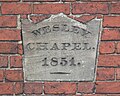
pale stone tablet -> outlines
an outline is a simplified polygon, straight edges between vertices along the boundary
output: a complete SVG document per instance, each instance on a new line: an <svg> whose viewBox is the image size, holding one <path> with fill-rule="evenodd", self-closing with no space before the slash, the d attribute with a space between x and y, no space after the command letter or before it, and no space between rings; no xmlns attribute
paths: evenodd
<svg viewBox="0 0 120 96"><path fill-rule="evenodd" d="M23 37L24 53L24 68L25 80L34 81L42 81L46 80L53 81L93 81L93 80L95 76L95 71L96 61L98 46L99 39L98 39L100 31L100 27L101 20L97 19L94 19L90 21L86 24L81 23L75 20L70 18L63 14L56 14L58 15L53 15L48 19L46 19L36 24L33 23L26 19L25 18L22 22L22 33Z"/></svg>

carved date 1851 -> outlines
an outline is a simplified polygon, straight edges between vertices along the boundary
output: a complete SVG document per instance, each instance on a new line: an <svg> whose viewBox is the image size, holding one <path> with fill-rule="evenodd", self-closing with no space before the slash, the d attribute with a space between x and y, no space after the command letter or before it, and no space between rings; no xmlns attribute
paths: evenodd
<svg viewBox="0 0 120 96"><path fill-rule="evenodd" d="M42 60L43 64L42 66L50 66L48 65L53 66L57 66L58 65L65 66L69 65L67 66L72 66L81 65L81 63L79 61L76 65L75 62L75 60L73 56L71 59L68 60L65 56L65 58L61 58L59 59L55 57L54 57L52 58L51 59L49 63L48 62L48 58L45 58Z"/></svg>

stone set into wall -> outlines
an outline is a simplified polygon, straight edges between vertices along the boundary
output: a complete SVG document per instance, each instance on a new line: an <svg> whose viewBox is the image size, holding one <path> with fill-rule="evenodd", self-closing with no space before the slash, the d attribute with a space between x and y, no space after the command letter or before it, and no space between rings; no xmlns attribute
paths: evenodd
<svg viewBox="0 0 120 96"><path fill-rule="evenodd" d="M0 0L0 56L0 96L25 96L23 95L30 96L120 96L120 40L120 1L118 0L64 0L58 1L60 0L20 0L22 1L16 0ZM43 81L26 81L24 73L25 73L25 68L23 68L24 64L24 52L23 41L22 20L27 19L33 24L36 24L51 17L51 15L60 14L58 13L63 13L69 17L84 24L86 24L94 19L99 19L102 21L101 24L102 31L100 31L99 36L98 47L96 65L95 76L94 80L90 81L54 81L56 80L50 81L49 80ZM28 25L28 29L30 28Z"/></svg>

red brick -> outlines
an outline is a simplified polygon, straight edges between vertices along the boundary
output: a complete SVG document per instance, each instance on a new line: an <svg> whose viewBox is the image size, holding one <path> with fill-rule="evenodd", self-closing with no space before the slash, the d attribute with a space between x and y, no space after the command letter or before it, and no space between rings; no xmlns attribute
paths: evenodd
<svg viewBox="0 0 120 96"><path fill-rule="evenodd" d="M18 1L20 0L0 0L0 2L13 2Z"/></svg>
<svg viewBox="0 0 120 96"><path fill-rule="evenodd" d="M83 15L79 17L70 17L69 15L69 17L74 19L80 22L85 23L86 23L90 21L96 17L92 15Z"/></svg>
<svg viewBox="0 0 120 96"><path fill-rule="evenodd" d="M85 94L82 96L105 96L107 95L97 94Z"/></svg>
<svg viewBox="0 0 120 96"><path fill-rule="evenodd" d="M99 80L114 80L115 78L115 72L114 68L97 68L97 74L96 79Z"/></svg>
<svg viewBox="0 0 120 96"><path fill-rule="evenodd" d="M29 2L56 2L60 0L24 0L22 1Z"/></svg>
<svg viewBox="0 0 120 96"><path fill-rule="evenodd" d="M120 53L120 42L118 42L117 45L117 51L116 49L117 53Z"/></svg>
<svg viewBox="0 0 120 96"><path fill-rule="evenodd" d="M13 68L22 68L23 67L22 64L22 56L11 56L10 59L10 67Z"/></svg>
<svg viewBox="0 0 120 96"><path fill-rule="evenodd" d="M15 94L19 94L23 93L23 83L21 82L16 82L14 86L14 90Z"/></svg>
<svg viewBox="0 0 120 96"><path fill-rule="evenodd" d="M120 68L116 68L116 79L119 80L120 80Z"/></svg>
<svg viewBox="0 0 120 96"><path fill-rule="evenodd" d="M13 96L14 92L15 94L19 94L23 93L23 83L21 82L12 83L8 82L9 83L0 83L0 96L2 94L3 95L7 95L7 94L11 96Z"/></svg>
<svg viewBox="0 0 120 96"><path fill-rule="evenodd" d="M30 19L34 22L32 23L37 23L43 21L44 19L48 19L50 16L51 15L46 15L36 16L32 15L34 16L30 16Z"/></svg>
<svg viewBox="0 0 120 96"><path fill-rule="evenodd" d="M0 81L3 81L4 75L4 70L0 70Z"/></svg>
<svg viewBox="0 0 120 96"><path fill-rule="evenodd" d="M94 83L90 82L82 82L78 83L78 92L85 93L93 93L94 87Z"/></svg>
<svg viewBox="0 0 120 96"><path fill-rule="evenodd" d="M14 84L12 83L0 83L0 94L5 94L3 95L12 94L14 93Z"/></svg>
<svg viewBox="0 0 120 96"><path fill-rule="evenodd" d="M113 93L120 93L120 82L97 82L96 85L96 93L110 93L108 94Z"/></svg>
<svg viewBox="0 0 120 96"><path fill-rule="evenodd" d="M3 3L1 7L2 14L30 14L32 9L30 4L26 3Z"/></svg>
<svg viewBox="0 0 120 96"><path fill-rule="evenodd" d="M21 40L21 34L20 30L16 30L18 29L14 30L10 29L11 30L5 29L7 30L3 29L1 30L0 31L0 40Z"/></svg>
<svg viewBox="0 0 120 96"><path fill-rule="evenodd" d="M120 3L118 1L117 3L113 3L111 4L111 8L110 13L116 14L120 13Z"/></svg>
<svg viewBox="0 0 120 96"><path fill-rule="evenodd" d="M64 2L75 2L77 0L61 0Z"/></svg>
<svg viewBox="0 0 120 96"><path fill-rule="evenodd" d="M0 27L4 28L5 27L17 27L17 17L15 16L0 16Z"/></svg>
<svg viewBox="0 0 120 96"><path fill-rule="evenodd" d="M20 18L23 19L28 19L28 15L20 15Z"/></svg>
<svg viewBox="0 0 120 96"><path fill-rule="evenodd" d="M104 16L103 25L103 27L120 27L120 16Z"/></svg>
<svg viewBox="0 0 120 96"><path fill-rule="evenodd" d="M101 41L99 50L101 54L114 53L115 51L115 43L113 42L102 42Z"/></svg>
<svg viewBox="0 0 120 96"><path fill-rule="evenodd" d="M102 19L103 18L102 14L98 14L96 15L97 19Z"/></svg>
<svg viewBox="0 0 120 96"><path fill-rule="evenodd" d="M0 53L17 53L18 47L17 43L7 42L0 42Z"/></svg>
<svg viewBox="0 0 120 96"><path fill-rule="evenodd" d="M120 66L120 55L100 55L98 59L98 66L104 66L115 67Z"/></svg>
<svg viewBox="0 0 120 96"><path fill-rule="evenodd" d="M72 6L73 10L72 8L72 13L75 14L108 14L108 4L106 3L99 3L95 2L93 3L74 3Z"/></svg>
<svg viewBox="0 0 120 96"><path fill-rule="evenodd" d="M107 1L105 2L110 1L119 1L117 0L90 0L93 1L101 1L99 2L103 1Z"/></svg>
<svg viewBox="0 0 120 96"><path fill-rule="evenodd" d="M72 82L45 82L45 94L75 94L76 92L76 84Z"/></svg>
<svg viewBox="0 0 120 96"><path fill-rule="evenodd" d="M85 94L82 96L120 96L120 94L96 94L92 93L94 94Z"/></svg>
<svg viewBox="0 0 120 96"><path fill-rule="evenodd" d="M21 70L6 70L5 73L5 79L9 81L23 81L23 71Z"/></svg>
<svg viewBox="0 0 120 96"><path fill-rule="evenodd" d="M18 44L18 53L22 55L23 53L23 48L22 44Z"/></svg>
<svg viewBox="0 0 120 96"><path fill-rule="evenodd" d="M57 14L63 12L61 13L69 14L70 12L70 5L68 4L57 3L55 4L34 4L34 12L32 13L37 14Z"/></svg>
<svg viewBox="0 0 120 96"><path fill-rule="evenodd" d="M8 57L6 56L0 56L0 67L4 67L3 68L8 66Z"/></svg>
<svg viewBox="0 0 120 96"><path fill-rule="evenodd" d="M39 83L36 82L32 83L25 83L24 86L24 93L27 94L42 94L43 89L42 88L42 83Z"/></svg>
<svg viewBox="0 0 120 96"><path fill-rule="evenodd" d="M120 40L120 29L104 29L102 33L102 40Z"/></svg>

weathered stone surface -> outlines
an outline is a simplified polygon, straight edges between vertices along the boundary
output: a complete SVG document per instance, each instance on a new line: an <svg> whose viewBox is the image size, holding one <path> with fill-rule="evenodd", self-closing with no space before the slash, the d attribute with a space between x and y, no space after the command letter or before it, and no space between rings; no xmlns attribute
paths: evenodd
<svg viewBox="0 0 120 96"><path fill-rule="evenodd" d="M22 22L22 29L24 48L24 62L25 80L47 80L54 81L52 80L59 81L87 81L92 81L94 78L94 74L96 58L96 54L98 41L98 37L100 29L100 20L96 19L91 20L91 21L86 24L83 24L75 20L70 18L63 14L59 14L57 15L52 15L50 18L36 24L31 23L31 22L26 19L25 18Z"/></svg>

